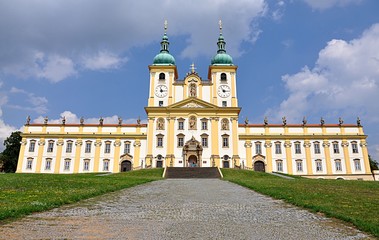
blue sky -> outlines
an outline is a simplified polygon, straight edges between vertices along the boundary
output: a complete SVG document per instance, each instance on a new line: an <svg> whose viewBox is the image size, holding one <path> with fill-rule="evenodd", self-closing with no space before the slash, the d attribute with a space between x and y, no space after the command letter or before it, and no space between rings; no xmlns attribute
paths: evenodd
<svg viewBox="0 0 379 240"><path fill-rule="evenodd" d="M0 141L6 138L11 132L22 128L27 116L31 116L33 122L40 122L44 116L48 116L51 122L56 122L64 115L68 122L78 122L81 115L89 122L97 122L99 117L105 118L105 123L115 122L119 115L126 122L135 122L138 117L146 118L144 107L147 103L149 81L148 66L160 49L160 41L163 34L163 21L167 19L171 53L176 59L180 79L189 71L190 64L194 62L198 72L203 78L207 78L208 67L217 50L218 20L222 19L227 52L231 55L238 66L237 81L239 104L242 108L240 123L248 116L250 123L261 123L266 115L271 123L279 123L282 116L286 116L289 123L300 123L304 115L310 123L318 123L323 116L327 123L338 123L338 118L342 117L346 123L356 123L356 117L360 115L368 140L370 154L379 161L379 2L375 0L291 0L285 1L245 0L223 1L204 0L186 1L179 0L143 1L57 0L53 1L27 0L0 1Z"/></svg>

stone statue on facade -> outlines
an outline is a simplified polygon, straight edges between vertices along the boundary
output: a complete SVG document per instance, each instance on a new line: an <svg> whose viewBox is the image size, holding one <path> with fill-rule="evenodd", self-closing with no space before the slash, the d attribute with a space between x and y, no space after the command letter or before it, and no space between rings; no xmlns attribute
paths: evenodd
<svg viewBox="0 0 379 240"><path fill-rule="evenodd" d="M103 120L102 116L99 120L99 124L102 125L103 125L104 118Z"/></svg>
<svg viewBox="0 0 379 240"><path fill-rule="evenodd" d="M47 115L44 119L44 124L47 124L48 123L48 119Z"/></svg>
<svg viewBox="0 0 379 240"><path fill-rule="evenodd" d="M123 120L122 119L121 117L118 117L118 125L122 125Z"/></svg>
<svg viewBox="0 0 379 240"><path fill-rule="evenodd" d="M82 116L80 119L80 124L83 125L84 123L84 118Z"/></svg>
<svg viewBox="0 0 379 240"><path fill-rule="evenodd" d="M339 118L339 125L341 126L344 122L342 118L340 116Z"/></svg>
<svg viewBox="0 0 379 240"><path fill-rule="evenodd" d="M266 115L264 118L264 124L265 126L268 125L268 119Z"/></svg>
<svg viewBox="0 0 379 240"><path fill-rule="evenodd" d="M26 120L26 125L29 125L31 120L30 116L28 116Z"/></svg>
<svg viewBox="0 0 379 240"><path fill-rule="evenodd" d="M307 124L307 120L305 116L304 115L302 122L303 126Z"/></svg>
<svg viewBox="0 0 379 240"><path fill-rule="evenodd" d="M283 118L282 116L282 120L283 126L286 126L287 125L287 121L285 115Z"/></svg>
<svg viewBox="0 0 379 240"><path fill-rule="evenodd" d="M361 126L361 121L359 117L357 117L357 126Z"/></svg>
<svg viewBox="0 0 379 240"><path fill-rule="evenodd" d="M227 119L223 119L221 123L221 130L229 130L229 123Z"/></svg>
<svg viewBox="0 0 379 240"><path fill-rule="evenodd" d="M249 121L247 117L246 117L244 122L246 126L249 122Z"/></svg>
<svg viewBox="0 0 379 240"><path fill-rule="evenodd" d="M189 121L189 129L192 130L196 129L196 118L195 117L191 117Z"/></svg>
<svg viewBox="0 0 379 240"><path fill-rule="evenodd" d="M140 125L141 123L140 115L137 120L137 124Z"/></svg>
<svg viewBox="0 0 379 240"><path fill-rule="evenodd" d="M320 123L322 127L325 123L325 121L323 117L321 117L320 122Z"/></svg>
<svg viewBox="0 0 379 240"><path fill-rule="evenodd" d="M62 124L65 125L66 123L66 119L64 115L62 119Z"/></svg>

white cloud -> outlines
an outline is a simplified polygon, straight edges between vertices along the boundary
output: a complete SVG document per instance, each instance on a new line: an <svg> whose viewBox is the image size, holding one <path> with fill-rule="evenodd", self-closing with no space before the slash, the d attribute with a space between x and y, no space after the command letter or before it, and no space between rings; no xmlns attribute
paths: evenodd
<svg viewBox="0 0 379 240"><path fill-rule="evenodd" d="M7 107L15 108L13 109L25 110L35 112L39 114L43 114L47 112L47 108L48 100L44 97L37 96L33 93L30 93L25 90L13 87L8 91L12 94L21 94L25 95L25 100L31 104L31 106L19 105L10 105Z"/></svg>
<svg viewBox="0 0 379 240"><path fill-rule="evenodd" d="M105 51L101 51L96 54L96 55L88 57L83 58L83 64L85 68L92 70L115 69L118 68L124 63L127 62L127 58L121 58L112 53Z"/></svg>
<svg viewBox="0 0 379 240"><path fill-rule="evenodd" d="M282 78L289 93L289 97L281 103L279 107L267 111L266 114L273 116L278 120L281 115L286 115L290 119L299 121L303 115L313 114L326 112L330 117L337 117L337 114L351 116L363 116L366 122L379 122L379 112L377 106L379 98L379 24L375 24L363 33L361 37L348 42L343 40L331 40L324 49L320 51L318 59L314 68L310 69L306 67L296 74L283 76Z"/></svg>
<svg viewBox="0 0 379 240"><path fill-rule="evenodd" d="M363 1L361 0L304 0L307 4L311 6L313 9L322 10L330 8L337 6L338 7L343 7L352 4L358 4Z"/></svg>
<svg viewBox="0 0 379 240"><path fill-rule="evenodd" d="M126 61L125 54L134 47L142 47L153 42L158 43L163 33L163 19L168 19L169 23L168 36L184 36L186 40L186 48L180 53L174 53L176 57L194 58L200 55L211 56L215 54L217 49L216 43L218 35L218 20L222 19L224 23L223 31L227 42L227 51L236 58L241 54L240 47L242 42L255 42L260 31L254 20L265 15L267 8L266 0L244 0L228 1L200 0L190 1L180 0L176 1L166 0L159 1L159 6L148 1L117 0L109 2L98 0L84 0L80 1L64 0L58 0L51 2L36 0L14 0L0 2L0 30L4 44L0 45L0 73L9 74L24 78L39 78L46 79L54 83L76 75L82 70L88 69L93 70L115 69ZM160 47L157 43L157 54Z"/></svg>
<svg viewBox="0 0 379 240"><path fill-rule="evenodd" d="M8 102L8 98L6 94L1 91L0 92L0 151L4 151L4 147L3 143L6 138L9 137L12 132L18 130L13 126L9 125L4 122L2 118L3 113L2 111L2 107ZM0 88L4 85L2 84L4 83L0 82Z"/></svg>

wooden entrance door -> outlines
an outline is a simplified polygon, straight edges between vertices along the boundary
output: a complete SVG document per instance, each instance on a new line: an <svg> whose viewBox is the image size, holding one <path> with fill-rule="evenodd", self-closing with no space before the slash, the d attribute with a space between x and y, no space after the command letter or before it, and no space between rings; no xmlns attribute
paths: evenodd
<svg viewBox="0 0 379 240"><path fill-rule="evenodd" d="M254 164L254 171L263 172L265 172L265 166L264 162L260 161L256 161Z"/></svg>
<svg viewBox="0 0 379 240"><path fill-rule="evenodd" d="M126 160L122 162L121 165L121 172L124 172L131 171L132 167L131 161L127 160Z"/></svg>
<svg viewBox="0 0 379 240"><path fill-rule="evenodd" d="M163 166L163 161L159 160L156 162L156 167L158 168L162 168Z"/></svg>
<svg viewBox="0 0 379 240"><path fill-rule="evenodd" d="M230 166L229 161L223 161L223 168L229 168Z"/></svg>

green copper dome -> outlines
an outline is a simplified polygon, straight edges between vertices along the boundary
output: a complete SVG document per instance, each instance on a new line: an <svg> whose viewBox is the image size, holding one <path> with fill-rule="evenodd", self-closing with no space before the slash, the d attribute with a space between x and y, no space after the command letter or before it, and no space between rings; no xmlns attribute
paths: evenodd
<svg viewBox="0 0 379 240"><path fill-rule="evenodd" d="M161 48L160 53L155 56L153 62L154 65L175 65L175 58L170 54L168 49L169 43L167 35L166 36L166 32L162 38L161 44Z"/></svg>
<svg viewBox="0 0 379 240"><path fill-rule="evenodd" d="M226 43L222 34L221 32L217 42L218 48L218 50L216 55L212 58L211 63L213 65L233 65L233 61L232 57L228 54L226 52L225 47Z"/></svg>

